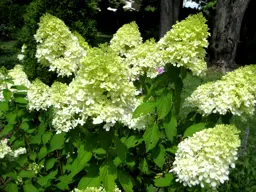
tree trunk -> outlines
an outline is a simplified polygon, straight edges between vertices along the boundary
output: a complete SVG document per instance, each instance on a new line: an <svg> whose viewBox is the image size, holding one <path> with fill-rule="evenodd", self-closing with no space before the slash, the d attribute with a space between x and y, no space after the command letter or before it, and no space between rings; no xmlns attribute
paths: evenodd
<svg viewBox="0 0 256 192"><path fill-rule="evenodd" d="M250 0L217 0L216 11L215 21L210 49L212 54L210 60L212 64L222 68L224 70L229 70L234 68L236 64L235 63L235 59L237 46L240 36L241 26L244 14Z"/></svg>
<svg viewBox="0 0 256 192"><path fill-rule="evenodd" d="M161 0L160 9L160 38L164 36L166 32L170 30L173 24L175 24L177 20L178 22L179 16L179 11L183 4L183 0Z"/></svg>

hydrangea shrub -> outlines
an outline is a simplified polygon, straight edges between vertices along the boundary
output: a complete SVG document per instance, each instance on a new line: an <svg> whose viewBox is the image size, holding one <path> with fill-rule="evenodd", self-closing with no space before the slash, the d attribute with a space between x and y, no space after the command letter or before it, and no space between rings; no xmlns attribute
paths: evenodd
<svg viewBox="0 0 256 192"><path fill-rule="evenodd" d="M48 86L38 79L33 82L29 82L21 67L17 66L12 70L0 74L1 81L0 122L0 138L4 143L0 155L5 156L11 153L9 149L18 149L17 154L26 148L26 154L10 159L3 158L0 162L0 190L14 192L22 190L27 191L69 191L78 192L93 191L97 192L144 191L153 191L169 189L179 191L191 190L203 187L214 190L218 190L224 182L228 180L230 169L234 167L240 142L238 129L234 125L221 124L210 126L211 122L197 114L193 116L189 115L185 120L178 118L183 84L184 72L189 71L196 75L203 75L206 69L205 56L205 48L208 44L206 40L209 34L202 14L193 15L178 23L158 42L153 39L143 42L137 26L134 22L121 27L114 36L109 45L105 44L97 47L90 47L80 34L70 32L63 22L56 17L46 14L41 19L40 26L35 36L37 43L37 59L41 65L49 67L50 71L54 71L60 76L70 76L70 81L55 82ZM255 101L255 77L251 76L256 72L254 66L249 66L235 71L224 76L221 81L215 82L219 92L215 95L217 103L222 101L218 94L225 91L225 84L237 87L241 84L247 88L246 96L242 97L243 88L239 89L236 103L252 104L246 103L245 98L251 94ZM204 90L200 95L204 98ZM209 109L209 114L214 112Z"/></svg>

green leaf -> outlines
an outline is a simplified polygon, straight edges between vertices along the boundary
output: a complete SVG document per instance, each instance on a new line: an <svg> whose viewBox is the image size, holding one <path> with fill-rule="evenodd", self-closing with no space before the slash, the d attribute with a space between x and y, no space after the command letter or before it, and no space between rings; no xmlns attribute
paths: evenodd
<svg viewBox="0 0 256 192"><path fill-rule="evenodd" d="M42 141L45 146L46 142L47 144L50 139L51 139L52 135L52 132L47 132L45 133L44 133L42 137Z"/></svg>
<svg viewBox="0 0 256 192"><path fill-rule="evenodd" d="M125 162L126 160L127 150L128 150L125 144L121 142L121 140L117 137L115 137L115 144L116 150L118 157L123 161L121 162Z"/></svg>
<svg viewBox="0 0 256 192"><path fill-rule="evenodd" d="M0 136L3 137L1 136L6 136L8 134L13 130L14 126L13 124L9 124L5 125L3 130L1 131Z"/></svg>
<svg viewBox="0 0 256 192"><path fill-rule="evenodd" d="M28 171L22 170L21 172L20 170L19 176L23 178L30 178L35 177L35 175L33 171Z"/></svg>
<svg viewBox="0 0 256 192"><path fill-rule="evenodd" d="M40 160L44 158L47 154L48 152L46 146L43 146L40 150L38 156L39 161Z"/></svg>
<svg viewBox="0 0 256 192"><path fill-rule="evenodd" d="M22 122L22 125L21 123L20 128L24 130L25 131L27 131L29 128L29 124L26 122Z"/></svg>
<svg viewBox="0 0 256 192"><path fill-rule="evenodd" d="M29 102L27 100L22 97L16 97L15 99L14 97L14 102L22 104L26 104Z"/></svg>
<svg viewBox="0 0 256 192"><path fill-rule="evenodd" d="M30 142L30 144L40 144L41 142L41 136L37 134L37 135L31 137Z"/></svg>
<svg viewBox="0 0 256 192"><path fill-rule="evenodd" d="M12 93L10 90L6 89L3 90L3 95L5 99L5 101L9 101L11 99Z"/></svg>
<svg viewBox="0 0 256 192"><path fill-rule="evenodd" d="M6 187L6 191L9 192L18 192L18 188L17 184L13 183L8 183Z"/></svg>
<svg viewBox="0 0 256 192"><path fill-rule="evenodd" d="M37 180L37 183L43 187L46 187L51 185L51 183L49 181L54 179L58 173L58 169L55 170L51 172L47 175L43 177L39 177Z"/></svg>
<svg viewBox="0 0 256 192"><path fill-rule="evenodd" d="M178 147L176 146L171 147L173 148L168 148L165 150L173 154L177 154L176 153L178 149Z"/></svg>
<svg viewBox="0 0 256 192"><path fill-rule="evenodd" d="M145 115L149 113L153 112L156 106L156 103L154 102L147 102L143 103L137 107L133 114L133 118L137 118L141 116L141 115Z"/></svg>
<svg viewBox="0 0 256 192"><path fill-rule="evenodd" d="M61 133L59 134L55 134L51 140L49 152L51 152L55 150L62 149L63 145L64 145L65 139L66 134L65 133Z"/></svg>
<svg viewBox="0 0 256 192"><path fill-rule="evenodd" d="M169 119L168 117L164 123L164 125L166 136L171 142L173 142L173 138L177 135L177 121L176 117L174 113L172 113Z"/></svg>
<svg viewBox="0 0 256 192"><path fill-rule="evenodd" d="M133 192L133 185L131 176L126 172L124 171L119 170L121 171L118 171L118 177L119 181L123 188L126 192Z"/></svg>
<svg viewBox="0 0 256 192"><path fill-rule="evenodd" d="M139 168L143 173L148 174L149 172L148 164L146 159L145 158L140 162L139 167Z"/></svg>
<svg viewBox="0 0 256 192"><path fill-rule="evenodd" d="M163 145L160 144L156 146L152 151L152 157L154 162L158 167L162 169L162 168L165 163L165 149Z"/></svg>
<svg viewBox="0 0 256 192"><path fill-rule="evenodd" d="M62 190L69 190L69 184L72 183L72 177L67 175L62 175L64 176L60 176L58 179L60 182L55 186Z"/></svg>
<svg viewBox="0 0 256 192"><path fill-rule="evenodd" d="M94 153L98 155L105 155L106 154L106 150L102 148L98 148L92 151L94 152Z"/></svg>
<svg viewBox="0 0 256 192"><path fill-rule="evenodd" d="M192 136L193 134L204 129L205 129L205 125L207 124L204 123L197 123L199 124L195 124L187 128L183 136L184 137Z"/></svg>
<svg viewBox="0 0 256 192"><path fill-rule="evenodd" d="M169 187L172 183L172 181L174 177L172 174L166 173L168 174L164 174L166 175L162 178L155 179L154 182L156 187Z"/></svg>
<svg viewBox="0 0 256 192"><path fill-rule="evenodd" d="M17 180L17 176L18 176L16 171L11 171L9 170L7 174L2 177L5 179L8 177L9 177L14 180Z"/></svg>
<svg viewBox="0 0 256 192"><path fill-rule="evenodd" d="M78 185L78 189L84 189L88 187L100 187L101 183L100 176L85 176L87 177L83 177L79 182Z"/></svg>
<svg viewBox="0 0 256 192"><path fill-rule="evenodd" d="M146 152L147 152L154 148L159 140L160 138L160 132L157 124L156 123L151 127L147 128L144 134L143 133L143 138L145 142L146 146Z"/></svg>
<svg viewBox="0 0 256 192"><path fill-rule="evenodd" d="M147 192L156 192L157 190L153 185L149 185L147 188Z"/></svg>
<svg viewBox="0 0 256 192"><path fill-rule="evenodd" d="M134 158L131 156L127 156L126 165L131 168L133 168L136 164Z"/></svg>
<svg viewBox="0 0 256 192"><path fill-rule="evenodd" d="M81 145L78 150L77 155L78 153L77 157L72 164L70 170L71 168L71 172L69 176L73 177L78 173L83 170L87 163L92 157L92 153L87 151L85 151L84 146L85 145Z"/></svg>
<svg viewBox="0 0 256 192"><path fill-rule="evenodd" d="M15 113L11 112L10 112L6 114L6 118L9 124L15 124L16 122L16 117L17 117Z"/></svg>
<svg viewBox="0 0 256 192"><path fill-rule="evenodd" d="M24 192L39 192L35 186L31 184L26 184L23 186Z"/></svg>
<svg viewBox="0 0 256 192"><path fill-rule="evenodd" d="M46 131L48 124L47 120L45 120L45 121L40 123L38 127L38 135L41 137ZM38 117L39 119L40 122L40 118L39 117L41 116Z"/></svg>
<svg viewBox="0 0 256 192"><path fill-rule="evenodd" d="M114 191L115 187L116 183L115 185L115 180L117 177L117 170L115 166L113 165L111 161L108 161L107 163L100 167L100 178L103 183L103 185L107 192Z"/></svg>
<svg viewBox="0 0 256 192"><path fill-rule="evenodd" d="M29 89L25 86L21 85L15 85L11 86L11 88L19 90L27 90Z"/></svg>
<svg viewBox="0 0 256 192"><path fill-rule="evenodd" d="M37 156L37 153L35 152L30 152L29 155L29 159L33 161L35 161Z"/></svg>
<svg viewBox="0 0 256 192"><path fill-rule="evenodd" d="M136 135L137 136L133 135L129 137L125 140L125 144L129 150L129 148L132 148L138 145L142 142L142 138Z"/></svg>
<svg viewBox="0 0 256 192"><path fill-rule="evenodd" d="M121 161L120 156L119 158L118 156L114 158L113 163L117 168L122 162L122 159Z"/></svg>
<svg viewBox="0 0 256 192"><path fill-rule="evenodd" d="M52 158L48 160L47 160L45 165L46 171L47 171L53 167L57 160L55 159L57 158Z"/></svg>
<svg viewBox="0 0 256 192"><path fill-rule="evenodd" d="M69 187L67 183L63 182L60 182L56 184L56 187L63 191L65 191L69 190Z"/></svg>
<svg viewBox="0 0 256 192"><path fill-rule="evenodd" d="M5 112L6 110L7 112L9 108L8 103L7 101L3 101L1 102L0 103L0 111Z"/></svg>
<svg viewBox="0 0 256 192"><path fill-rule="evenodd" d="M158 120L162 119L167 116L170 111L171 111L172 107L172 92L170 91L165 94L161 95L159 99L157 99L157 108Z"/></svg>
<svg viewBox="0 0 256 192"><path fill-rule="evenodd" d="M28 160L26 155L24 154L25 155L21 155L16 158L16 162L22 167L29 162L28 161Z"/></svg>

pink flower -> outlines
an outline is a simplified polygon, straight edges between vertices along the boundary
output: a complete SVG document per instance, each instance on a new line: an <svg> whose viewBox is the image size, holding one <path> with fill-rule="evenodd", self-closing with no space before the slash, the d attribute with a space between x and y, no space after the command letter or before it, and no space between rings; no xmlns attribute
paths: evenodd
<svg viewBox="0 0 256 192"><path fill-rule="evenodd" d="M164 67L160 67L156 69L159 75L160 74L161 74L165 72L164 69Z"/></svg>

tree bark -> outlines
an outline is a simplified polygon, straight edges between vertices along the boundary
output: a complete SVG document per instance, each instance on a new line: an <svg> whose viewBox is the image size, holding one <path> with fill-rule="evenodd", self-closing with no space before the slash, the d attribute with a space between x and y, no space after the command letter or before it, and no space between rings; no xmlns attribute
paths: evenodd
<svg viewBox="0 0 256 192"><path fill-rule="evenodd" d="M164 36L167 31L169 31L179 18L179 12L181 7L182 9L183 1L184 0L161 0L160 9L160 38Z"/></svg>
<svg viewBox="0 0 256 192"><path fill-rule="evenodd" d="M235 59L237 46L238 40L239 42L241 28L243 17L247 7L250 0L217 0L216 11L215 21L211 43L210 50L211 50L210 63L219 67L220 67L224 70L229 70L235 68Z"/></svg>

